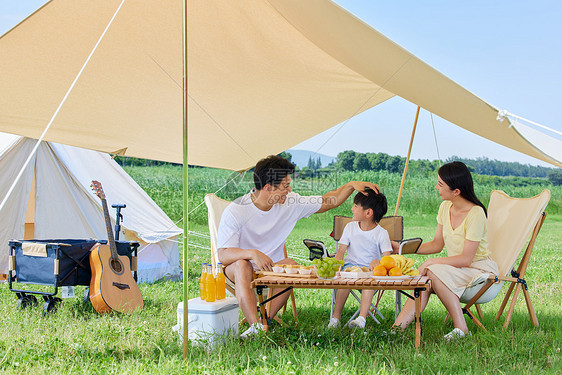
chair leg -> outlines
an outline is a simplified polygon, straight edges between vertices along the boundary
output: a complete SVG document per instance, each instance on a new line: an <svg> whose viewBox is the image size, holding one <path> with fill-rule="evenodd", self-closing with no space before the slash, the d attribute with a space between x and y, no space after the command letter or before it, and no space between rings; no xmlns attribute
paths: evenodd
<svg viewBox="0 0 562 375"><path fill-rule="evenodd" d="M368 313L378 325L380 322L375 316L372 312L372 310L374 310L376 314L380 315L382 319L385 319L381 312L380 311L376 306L371 303L371 310L368 311ZM349 323L359 315L360 309L359 309L355 311L355 312L352 316L344 326L345 327L349 325ZM353 290L352 289L351 294L361 305L361 300Z"/></svg>
<svg viewBox="0 0 562 375"><path fill-rule="evenodd" d="M480 298L495 282L489 279L472 298L464 307L463 310L464 313L468 314L475 323L483 328L484 327L479 320L475 318L475 317L470 310L471 306L475 306L479 316L480 320L483 320L483 314L479 304L476 303ZM444 322L446 324L451 316L448 312Z"/></svg>
<svg viewBox="0 0 562 375"><path fill-rule="evenodd" d="M470 310L471 309L466 308L462 311L465 311L477 326L481 328L485 331L487 331L483 324L478 320Z"/></svg>
<svg viewBox="0 0 562 375"><path fill-rule="evenodd" d="M378 308L378 304L380 300L380 296L382 295L383 291L381 290L379 290L377 294L378 295L376 303L371 303L371 307L370 312L375 313L380 316L382 320L385 320L385 318Z"/></svg>
<svg viewBox="0 0 562 375"><path fill-rule="evenodd" d="M358 316L360 311L359 312L359 308L352 316L344 326L344 328L349 326L349 323L353 320Z"/></svg>
<svg viewBox="0 0 562 375"><path fill-rule="evenodd" d="M275 316L273 319L282 326L287 327L287 324L282 321L278 316Z"/></svg>
<svg viewBox="0 0 562 375"><path fill-rule="evenodd" d="M352 316L347 322L344 326L345 327L347 327L351 321L357 317L359 315L360 309L359 309L355 311L355 312ZM361 301L361 300L357 295L354 290L351 290L350 293L359 303L360 305Z"/></svg>
<svg viewBox="0 0 562 375"><path fill-rule="evenodd" d="M368 311L368 313L374 321L378 324L380 324L380 322L371 311Z"/></svg>
<svg viewBox="0 0 562 375"><path fill-rule="evenodd" d="M531 321L534 326L538 328L539 326L538 320L534 309L532 305L529 292L527 289L523 288L523 291Z"/></svg>
<svg viewBox="0 0 562 375"><path fill-rule="evenodd" d="M507 328L510 322L514 309L515 305L519 292L521 288L521 284L517 283L517 284L514 291L512 301L511 299L510 307L509 307L506 319L503 325L504 328Z"/></svg>
<svg viewBox="0 0 562 375"><path fill-rule="evenodd" d="M479 304L476 304L475 307L476 309L480 320L483 320L484 319L483 314L483 312Z"/></svg>
<svg viewBox="0 0 562 375"><path fill-rule="evenodd" d="M510 285L498 312L495 318L495 320L497 320L501 317L513 290L516 284L512 283Z"/></svg>
<svg viewBox="0 0 562 375"><path fill-rule="evenodd" d="M379 308L378 307L378 305L384 293L384 290L379 290L378 293L377 302L376 300L375 307Z"/></svg>
<svg viewBox="0 0 562 375"><path fill-rule="evenodd" d="M358 297L354 290L350 290L352 291L350 292L352 296L356 299L358 303L361 303L361 301L360 297Z"/></svg>

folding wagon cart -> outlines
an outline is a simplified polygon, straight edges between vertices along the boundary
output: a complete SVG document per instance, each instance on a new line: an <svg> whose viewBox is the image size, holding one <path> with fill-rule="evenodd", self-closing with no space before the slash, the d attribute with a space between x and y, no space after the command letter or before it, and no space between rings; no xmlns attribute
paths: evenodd
<svg viewBox="0 0 562 375"><path fill-rule="evenodd" d="M10 251L9 260L9 273L8 278L10 291L16 293L19 309L36 306L38 302L35 295L41 295L44 300L43 314L56 311L58 305L62 302L61 298L56 297L59 287L66 286L89 286L91 277L91 270L89 260L89 255L92 248L96 243L107 244L105 240L100 241L92 239L52 239L48 240L27 240L21 241L13 240L9 242ZM135 281L137 281L137 249L141 245L137 242L116 241L118 254L129 257ZM45 292L26 289L20 289L19 284L26 284L52 286L54 290ZM84 301L89 301L85 293ZM17 284L18 288L13 284Z"/></svg>

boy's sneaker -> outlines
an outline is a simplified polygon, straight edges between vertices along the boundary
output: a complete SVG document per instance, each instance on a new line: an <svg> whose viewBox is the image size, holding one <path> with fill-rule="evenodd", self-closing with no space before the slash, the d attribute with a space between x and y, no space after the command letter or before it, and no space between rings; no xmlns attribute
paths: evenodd
<svg viewBox="0 0 562 375"><path fill-rule="evenodd" d="M364 329L366 324L366 320L364 317L360 316L350 322L349 325L350 328L355 328Z"/></svg>
<svg viewBox="0 0 562 375"><path fill-rule="evenodd" d="M240 338L245 339L252 337L258 334L262 331L263 331L263 325L260 323L254 323L250 325L250 328L243 332L240 336Z"/></svg>
<svg viewBox="0 0 562 375"><path fill-rule="evenodd" d="M445 341L449 342L455 340L463 338L471 335L470 332L466 334L460 329L458 328L456 328L450 332L443 337Z"/></svg>
<svg viewBox="0 0 562 375"><path fill-rule="evenodd" d="M339 328L340 326L340 320L336 318L331 318L328 325L328 328Z"/></svg>

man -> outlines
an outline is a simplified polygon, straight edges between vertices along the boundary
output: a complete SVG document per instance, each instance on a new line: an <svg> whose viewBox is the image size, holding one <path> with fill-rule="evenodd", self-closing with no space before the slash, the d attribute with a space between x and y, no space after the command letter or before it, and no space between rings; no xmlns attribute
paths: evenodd
<svg viewBox="0 0 562 375"><path fill-rule="evenodd" d="M243 313L250 325L249 329L240 335L244 338L259 333L263 326L257 320L256 298L251 286L254 270L271 271L273 264L297 264L294 260L284 257L283 249L285 242L298 220L311 214L324 212L339 206L355 191L365 192L366 188L379 192L378 185L367 182L352 181L322 196L301 196L291 191L291 175L294 171L294 165L285 159L275 155L271 155L259 161L256 165L254 172L255 190L237 199L226 208L222 216L218 231L218 256L225 268L226 276L236 284L236 296ZM273 317L286 302L290 294L286 293L271 301L270 315Z"/></svg>

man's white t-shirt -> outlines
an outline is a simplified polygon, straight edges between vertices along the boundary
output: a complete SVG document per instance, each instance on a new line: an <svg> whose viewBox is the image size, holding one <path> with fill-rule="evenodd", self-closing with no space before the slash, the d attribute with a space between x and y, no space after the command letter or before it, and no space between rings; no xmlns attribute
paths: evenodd
<svg viewBox="0 0 562 375"><path fill-rule="evenodd" d="M358 221L353 221L347 224L340 239L339 244L348 245L346 253L345 264L349 263L360 266L369 266L372 260L377 259L381 259L382 253L392 251L392 248L388 232L378 224L373 230L363 231L360 227Z"/></svg>
<svg viewBox="0 0 562 375"><path fill-rule="evenodd" d="M285 242L298 220L316 213L322 206L322 196L303 196L291 191L283 204L276 204L268 211L263 211L256 207L251 199L251 192L232 202L224 211L219 226L218 232L217 249L234 247L244 249L258 249L276 262L284 259L283 249Z"/></svg>

